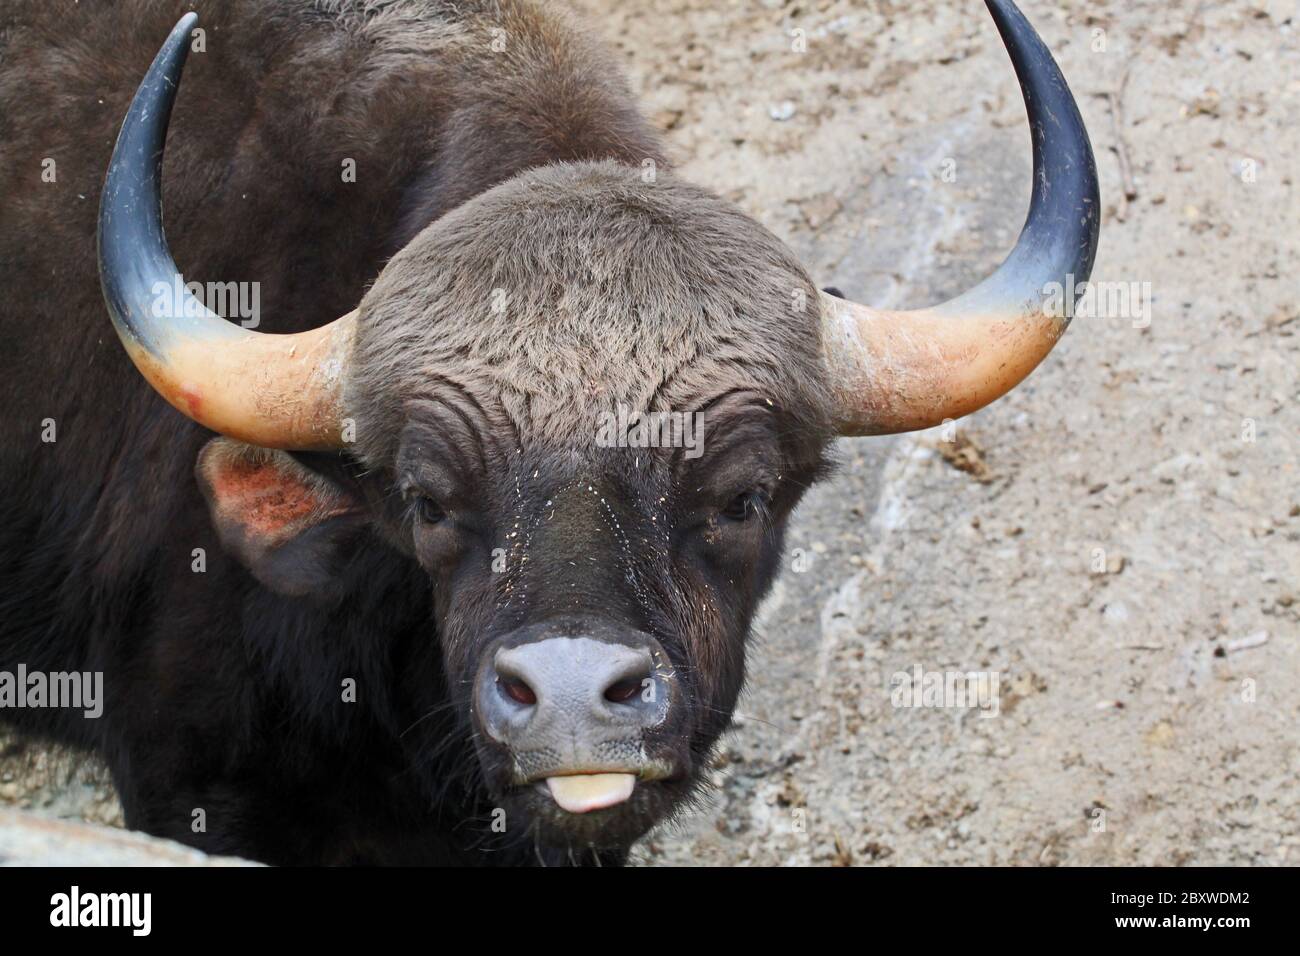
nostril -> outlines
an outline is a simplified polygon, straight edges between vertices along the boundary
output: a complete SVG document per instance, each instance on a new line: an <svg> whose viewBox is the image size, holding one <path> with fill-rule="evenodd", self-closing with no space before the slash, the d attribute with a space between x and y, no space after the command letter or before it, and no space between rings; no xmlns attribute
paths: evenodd
<svg viewBox="0 0 1300 956"><path fill-rule="evenodd" d="M498 684L508 697L518 703L525 706L534 706L537 702L537 697L532 688L525 681L512 677L498 677Z"/></svg>
<svg viewBox="0 0 1300 956"><path fill-rule="evenodd" d="M605 700L616 703L626 703L632 701L643 688L644 680L635 678L629 678L617 682L609 686L604 693Z"/></svg>

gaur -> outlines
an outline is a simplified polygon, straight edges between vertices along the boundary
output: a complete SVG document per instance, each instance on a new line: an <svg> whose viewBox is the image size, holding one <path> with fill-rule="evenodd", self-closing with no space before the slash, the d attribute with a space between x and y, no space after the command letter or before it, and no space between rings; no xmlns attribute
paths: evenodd
<svg viewBox="0 0 1300 956"><path fill-rule="evenodd" d="M826 474L832 439L922 429L971 413L1016 386L1051 349L1069 321L1040 307L1047 285L1088 279L1100 215L1095 164L1078 108L1048 51L1011 0L987 0L1024 90L1035 152L1032 206L1017 245L994 275L946 304L918 311L885 312L821 291L783 242L729 203L677 176L610 54L554 5L510 0L122 0L112 4L9 0L0 9L0 402L0 669L103 672L103 717L65 709L0 710L20 730L100 753L111 771L129 826L217 852L277 863L619 863L640 836L690 803L743 686L750 620L779 569L788 517L808 487ZM702 422L699 445L600 438L603 423L661 414ZM256 285L257 316L219 316L201 281Z"/></svg>

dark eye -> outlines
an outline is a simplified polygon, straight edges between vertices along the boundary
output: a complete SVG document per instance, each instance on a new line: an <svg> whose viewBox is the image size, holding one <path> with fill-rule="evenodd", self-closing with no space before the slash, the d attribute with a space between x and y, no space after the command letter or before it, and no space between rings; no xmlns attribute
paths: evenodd
<svg viewBox="0 0 1300 956"><path fill-rule="evenodd" d="M721 512L722 516L729 520L739 522L747 521L761 512L764 504L761 494L755 491L746 491L734 497Z"/></svg>
<svg viewBox="0 0 1300 956"><path fill-rule="evenodd" d="M420 496L416 502L417 513L421 522L427 524L437 524L445 519L445 513L435 500L427 496Z"/></svg>

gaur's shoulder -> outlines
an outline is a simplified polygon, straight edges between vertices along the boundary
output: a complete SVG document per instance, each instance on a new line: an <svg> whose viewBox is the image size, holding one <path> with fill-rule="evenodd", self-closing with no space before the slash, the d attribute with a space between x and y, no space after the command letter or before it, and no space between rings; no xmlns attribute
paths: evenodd
<svg viewBox="0 0 1300 956"><path fill-rule="evenodd" d="M319 190L337 178L344 157L363 171L369 201L401 208L393 250L435 217L522 169L559 161L615 159L630 165L666 164L661 139L640 113L617 59L563 3L519 0L122 0L116 3L69 3L64 0L8 0L0 6L0 120L0 154L61 151L83 165L87 184L98 181L119 121L160 43L183 14L194 9L200 18L173 127L179 143L201 143L193 161L220 178L245 163ZM171 151L171 162L184 162L186 145Z"/></svg>
<svg viewBox="0 0 1300 956"><path fill-rule="evenodd" d="M614 67L614 63L564 3L523 0L121 0L115 3L74 3L69 0L8 0L0 6L0 50L11 57L59 49L61 60L70 67L107 58L142 72L171 28L188 11L198 12L203 48L237 47L244 67L259 61L291 64L318 73L323 67L369 75L399 71L416 61L450 60L462 70L469 63L494 64L499 74L504 66L582 70L593 83L600 78L588 71L591 66Z"/></svg>

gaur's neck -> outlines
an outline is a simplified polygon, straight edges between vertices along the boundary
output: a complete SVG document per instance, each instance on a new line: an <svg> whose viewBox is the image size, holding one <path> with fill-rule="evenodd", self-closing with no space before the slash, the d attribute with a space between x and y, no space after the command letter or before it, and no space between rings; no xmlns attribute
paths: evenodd
<svg viewBox="0 0 1300 956"><path fill-rule="evenodd" d="M462 203L528 169L549 164L612 159L652 175L669 165L661 135L645 120L617 62L602 45L569 25L566 17L531 4L503 3L492 7L501 12L501 19L478 16L454 68L445 73L451 106L437 116L436 131L426 142L423 162L404 187L393 239L396 251L424 227ZM500 51L491 46L502 30Z"/></svg>

